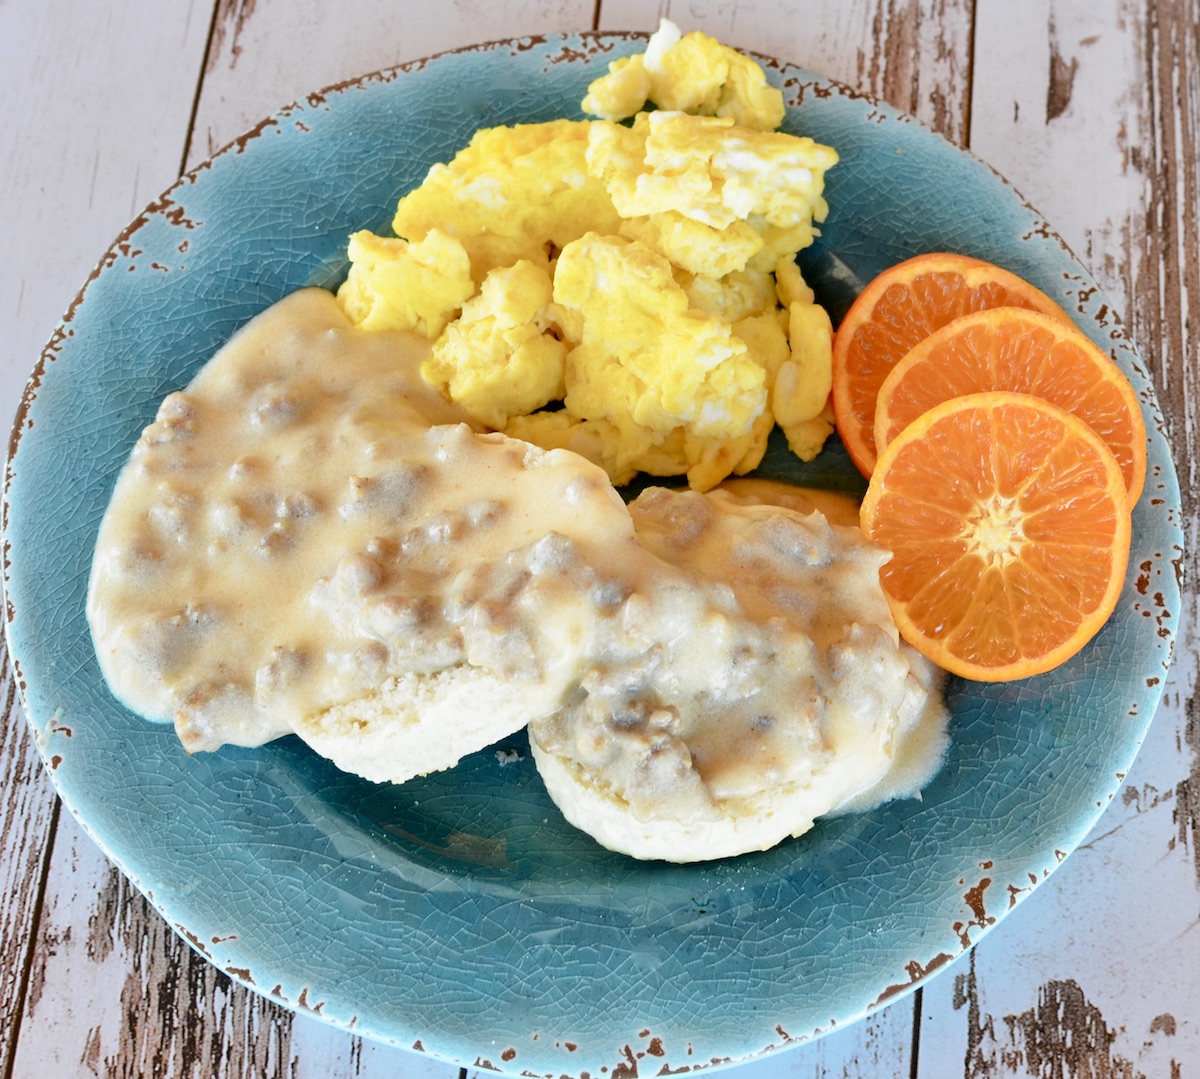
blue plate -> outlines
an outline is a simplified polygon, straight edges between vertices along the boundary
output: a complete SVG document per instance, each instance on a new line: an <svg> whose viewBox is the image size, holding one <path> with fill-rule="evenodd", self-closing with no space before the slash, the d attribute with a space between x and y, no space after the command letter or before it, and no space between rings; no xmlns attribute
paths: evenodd
<svg viewBox="0 0 1200 1079"><path fill-rule="evenodd" d="M164 394L183 385L237 327L293 288L339 281L349 231L387 228L396 199L482 126L576 115L587 84L615 57L643 47L636 36L581 35L498 43L445 55L317 93L276 115L174 185L124 232L80 293L34 372L14 433L5 507L9 639L30 721L58 792L97 842L180 933L221 969L266 995L357 1033L452 1061L514 1073L597 1075L644 1060L654 1071L702 1066L758 1056L847 1024L905 993L973 945L1076 847L1114 795L1142 740L1163 688L1179 607L1180 495L1152 386L1104 295L1047 224L992 170L898 112L799 68L768 64L790 101L786 129L835 145L843 158L827 181L832 211L819 243L801 256L804 271L836 318L871 275L912 254L940 248L973 254L1008 266L1060 301L1130 377L1144 408L1150 438L1148 487L1134 513L1134 544L1126 590L1112 620L1084 652L1054 674L1001 686L950 683L953 744L946 767L922 798L827 823L764 854L699 866L643 865L603 850L570 828L547 798L521 737L473 756L452 772L385 788L342 774L290 737L263 748L187 757L169 728L145 722L116 704L100 676L84 616L85 587L95 535L118 469ZM809 469L773 450L765 471L853 489L860 478L835 445Z"/></svg>

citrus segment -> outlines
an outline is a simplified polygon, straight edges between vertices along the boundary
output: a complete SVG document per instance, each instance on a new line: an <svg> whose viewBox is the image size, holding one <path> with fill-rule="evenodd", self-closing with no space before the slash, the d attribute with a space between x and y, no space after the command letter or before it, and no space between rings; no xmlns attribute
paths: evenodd
<svg viewBox="0 0 1200 1079"><path fill-rule="evenodd" d="M1056 667L1086 645L1112 613L1123 585L1132 531L1124 480L1112 451L1081 419L1039 398L1010 392L990 391L951 399L922 414L892 441L879 460L860 511L865 535L893 552L879 576L899 631L914 648L945 669L968 678L988 682L1027 677Z"/></svg>
<svg viewBox="0 0 1200 1079"><path fill-rule="evenodd" d="M880 273L858 296L839 326L834 339L832 396L837 430L855 465L869 478L877 457L873 429L877 394L888 372L922 339L956 318L976 311L1004 306L1029 308L1070 323L1070 318L1052 299L1011 272L981 260L962 255L938 252L915 256Z"/></svg>
<svg viewBox="0 0 1200 1079"><path fill-rule="evenodd" d="M953 397L989 390L1006 390L1036 395L1078 416L1105 441L1121 467L1131 506L1142 492L1146 469L1145 427L1136 394L1115 362L1075 327L1039 313L1017 308L998 308L960 317L921 341L889 372L878 393L873 436L879 453L907 426L929 408Z"/></svg>

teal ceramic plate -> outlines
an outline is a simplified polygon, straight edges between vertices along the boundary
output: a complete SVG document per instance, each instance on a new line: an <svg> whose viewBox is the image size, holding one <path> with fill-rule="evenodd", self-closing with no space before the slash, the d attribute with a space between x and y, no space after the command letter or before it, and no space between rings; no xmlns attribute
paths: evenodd
<svg viewBox="0 0 1200 1079"><path fill-rule="evenodd" d="M38 743L62 798L97 842L174 927L221 969L262 993L358 1033L455 1062L519 1074L598 1075L623 1067L692 1068L751 1058L839 1028L905 993L974 944L1077 846L1114 794L1140 745L1162 690L1178 611L1179 491L1152 386L1103 294L1042 218L985 165L893 110L794 66L768 67L791 101L785 127L835 145L843 158L828 179L831 214L820 242L801 256L805 272L836 317L871 275L915 252L950 248L1005 264L1059 300L1128 373L1143 403L1150 438L1149 481L1135 513L1128 587L1111 622L1081 655L1053 675L995 687L950 683L953 744L946 767L922 798L829 822L764 854L690 868L638 863L604 851L566 825L550 804L520 738L475 755L454 771L389 789L344 776L294 740L188 758L169 729L146 722L117 705L101 680L84 618L84 593L94 538L117 471L163 394L182 385L235 329L272 301L303 284L334 285L344 271L346 235L360 226L386 230L395 200L484 125L575 116L586 86L614 57L642 47L633 36L585 35L488 44L341 85L284 110L178 182L132 224L101 262L37 365L14 433L5 504L9 641ZM858 475L835 446L810 471L813 482L855 488ZM764 467L793 476L804 471L774 452Z"/></svg>

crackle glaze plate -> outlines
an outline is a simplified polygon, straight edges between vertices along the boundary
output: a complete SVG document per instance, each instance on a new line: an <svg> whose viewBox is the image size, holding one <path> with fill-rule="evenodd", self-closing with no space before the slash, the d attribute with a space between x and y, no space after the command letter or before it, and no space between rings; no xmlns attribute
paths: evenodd
<svg viewBox="0 0 1200 1079"><path fill-rule="evenodd" d="M83 607L94 538L117 472L163 395L183 385L232 332L264 307L300 285L334 286L344 272L346 235L361 226L386 231L396 199L485 125L575 116L587 85L614 57L641 49L637 36L582 35L497 43L438 57L317 93L277 114L174 185L133 223L100 262L36 367L14 433L5 500L8 630L31 727L63 802L171 925L224 972L273 999L359 1034L454 1062L518 1074L573 1075L718 1066L767 1054L846 1025L903 995L980 940L1080 842L1114 795L1142 740L1162 691L1179 609L1180 497L1154 390L1108 301L1047 223L989 168L900 113L799 68L767 63L790 103L785 129L835 145L842 161L828 176L829 218L819 242L800 256L804 272L836 319L870 276L905 257L931 249L959 250L1006 265L1058 300L1121 365L1141 397L1149 433L1149 481L1134 515L1134 543L1126 589L1113 619L1083 652L1053 675L994 687L950 681L953 748L925 797L830 821L766 853L696 867L643 864L604 851L566 825L546 795L521 737L474 755L451 772L385 788L342 774L294 740L188 758L169 728L144 721L115 702L98 672ZM773 449L763 471L821 485L862 489L849 459L834 446L807 469Z"/></svg>

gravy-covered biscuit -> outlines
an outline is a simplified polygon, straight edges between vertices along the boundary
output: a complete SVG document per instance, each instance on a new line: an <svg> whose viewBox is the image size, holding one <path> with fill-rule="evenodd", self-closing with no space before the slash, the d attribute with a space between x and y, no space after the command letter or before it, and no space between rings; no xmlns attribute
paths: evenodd
<svg viewBox="0 0 1200 1079"><path fill-rule="evenodd" d="M946 716L938 700L933 669L898 639L877 579L885 554L865 541L857 528L831 525L819 511L807 514L731 496L650 489L630 505L640 544L671 567L629 599L613 633L594 653L579 690L565 708L530 723L531 745L548 790L567 818L607 847L639 857L694 862L768 848L853 799L861 806L890 774L910 737L924 747L917 770L887 787L887 796L917 790L939 763Z"/></svg>
<svg viewBox="0 0 1200 1079"><path fill-rule="evenodd" d="M369 333L351 326L329 293L313 289L294 294L255 319L203 369L188 389L168 396L125 467L99 533L87 611L104 675L120 699L150 718L172 721L190 752L228 744L256 745L293 730L342 766L373 779L398 781L445 766L521 728L530 717L555 708L574 681L591 633L589 590L600 567L636 547L629 513L601 470L576 455L472 430L417 375L429 344L410 335Z"/></svg>

